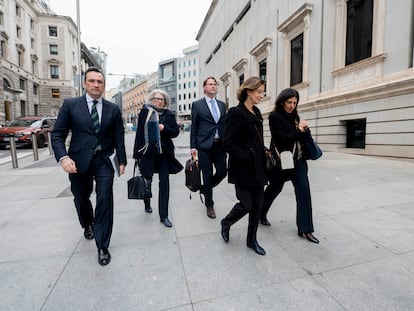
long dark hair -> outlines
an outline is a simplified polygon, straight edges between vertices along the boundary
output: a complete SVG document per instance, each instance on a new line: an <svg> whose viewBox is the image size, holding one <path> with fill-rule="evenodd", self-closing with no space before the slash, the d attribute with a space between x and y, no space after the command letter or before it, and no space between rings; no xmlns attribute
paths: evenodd
<svg viewBox="0 0 414 311"><path fill-rule="evenodd" d="M275 106L273 110L274 111L281 113L285 113L285 111L283 107L283 104L289 99L293 97L297 98L297 104L296 106L290 115L290 117L297 121L300 119L298 114L297 109L299 102L299 95L298 91L292 88L288 88L281 91L276 99L275 104Z"/></svg>

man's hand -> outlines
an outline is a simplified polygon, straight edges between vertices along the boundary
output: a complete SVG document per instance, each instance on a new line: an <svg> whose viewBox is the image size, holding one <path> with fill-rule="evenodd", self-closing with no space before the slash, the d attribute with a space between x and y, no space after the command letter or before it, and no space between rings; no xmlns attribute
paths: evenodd
<svg viewBox="0 0 414 311"><path fill-rule="evenodd" d="M69 157L66 157L61 160L62 169L63 168L65 172L73 174L73 173L77 173L77 170L75 162Z"/></svg>
<svg viewBox="0 0 414 311"><path fill-rule="evenodd" d="M194 161L197 157L197 149L191 149L190 153L192 158L193 158Z"/></svg>
<svg viewBox="0 0 414 311"><path fill-rule="evenodd" d="M120 173L120 175L123 175L125 172L125 165L121 164L119 167Z"/></svg>

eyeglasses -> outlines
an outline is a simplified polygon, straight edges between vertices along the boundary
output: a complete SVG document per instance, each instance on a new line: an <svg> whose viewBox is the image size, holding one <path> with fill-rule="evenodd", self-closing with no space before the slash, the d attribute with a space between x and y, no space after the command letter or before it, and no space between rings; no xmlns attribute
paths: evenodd
<svg viewBox="0 0 414 311"><path fill-rule="evenodd" d="M266 92L261 90L256 90L256 92L260 95L266 96Z"/></svg>
<svg viewBox="0 0 414 311"><path fill-rule="evenodd" d="M155 100L163 102L166 100L163 98L158 97L154 97L150 100Z"/></svg>

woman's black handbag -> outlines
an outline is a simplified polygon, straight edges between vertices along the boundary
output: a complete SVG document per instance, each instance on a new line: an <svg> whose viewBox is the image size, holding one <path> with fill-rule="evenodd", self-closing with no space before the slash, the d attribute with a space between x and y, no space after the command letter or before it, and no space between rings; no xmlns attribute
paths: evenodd
<svg viewBox="0 0 414 311"><path fill-rule="evenodd" d="M320 148L316 142L314 140L311 135L308 135L305 140L304 142L304 146L306 153L307 158L311 160L315 160L319 159L322 155L323 154Z"/></svg>
<svg viewBox="0 0 414 311"><path fill-rule="evenodd" d="M128 199L136 199L141 200L148 199L152 197L151 186L151 180L147 179L142 176L137 176L135 175L137 164L135 164L134 168L133 177L129 179L127 183L128 185Z"/></svg>

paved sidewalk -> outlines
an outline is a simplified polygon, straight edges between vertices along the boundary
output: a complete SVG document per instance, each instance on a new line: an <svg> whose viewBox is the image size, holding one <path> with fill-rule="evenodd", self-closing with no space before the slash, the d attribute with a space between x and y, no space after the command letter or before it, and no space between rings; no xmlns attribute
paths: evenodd
<svg viewBox="0 0 414 311"><path fill-rule="evenodd" d="M223 243L220 234L220 219L226 215L235 201L233 186L224 181L214 193L217 219L209 219L198 195L193 194L191 201L184 185L184 172L171 176L170 218L173 224L172 228L165 228L159 221L156 198L153 202L154 213L145 214L143 202L127 200L126 181L132 174L132 165L127 166L127 174L115 179L115 208L114 227L111 244L112 262L104 268L97 263L97 252L94 242L85 240L77 218L67 176L45 149L40 152L40 161L34 163L32 156L19 160L19 169L13 169L10 162L0 164L0 310L172 310L176 311L207 310L414 310L414 163L330 152L326 152L321 160L310 162L310 179L313 198L315 234L322 243L316 245L298 237L295 222L295 200L290 182L272 206L269 217L272 227L259 227L258 240L267 252L266 256L259 256L246 246L247 218L231 227L229 244ZM177 155L183 164L189 155L188 132L175 139ZM127 133L126 139L130 159L134 133ZM157 183L155 178L153 192L157 198Z"/></svg>

